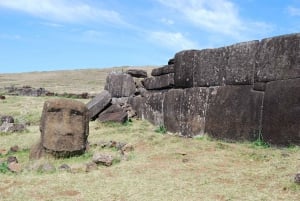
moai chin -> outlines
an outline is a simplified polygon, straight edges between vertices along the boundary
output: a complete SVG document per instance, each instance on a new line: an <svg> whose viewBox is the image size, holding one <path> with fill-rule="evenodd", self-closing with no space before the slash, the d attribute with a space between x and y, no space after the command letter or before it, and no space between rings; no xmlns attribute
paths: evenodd
<svg viewBox="0 0 300 201"><path fill-rule="evenodd" d="M39 143L34 150L34 148L32 149L30 158L38 158L46 153L52 155L56 157L67 157L81 154L85 152L87 143L87 139L89 132L89 118L88 111L85 105L78 101L66 99L52 99L45 102L44 105L40 124L41 138Z"/></svg>

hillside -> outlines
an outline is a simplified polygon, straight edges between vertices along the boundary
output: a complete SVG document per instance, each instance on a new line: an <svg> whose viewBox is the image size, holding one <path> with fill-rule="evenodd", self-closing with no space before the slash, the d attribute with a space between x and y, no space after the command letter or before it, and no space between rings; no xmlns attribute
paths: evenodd
<svg viewBox="0 0 300 201"><path fill-rule="evenodd" d="M170 133L164 133L163 129L155 127L146 121L135 119L123 125L114 123L102 123L95 121L89 123L89 149L84 155L65 159L57 159L47 158L36 161L29 161L29 150L40 139L40 132L39 123L44 102L54 97L38 97L6 96L5 100L0 100L0 115L11 115L15 118L16 122L27 123L27 131L17 133L0 133L0 163L5 164L8 157L16 156L22 169L19 173L8 173L5 165L0 165L0 201L19 201L23 200L38 201L42 200L83 201L97 200L120 201L141 201L182 200L195 201L202 200L207 201L244 200L248 201L261 200L269 201L280 200L287 200L296 201L300 200L300 185L294 183L294 176L300 169L300 147L294 146L285 148L271 147L264 146L260 141L233 143L212 139L205 135L200 137L192 138L183 138ZM86 92L91 93L97 93L103 89L106 76L111 70L122 70L122 68L115 68L111 69L96 69L48 72L39 72L15 74L0 74L0 88L13 85L18 86L29 85L33 87L44 87L50 91L61 93L65 92L76 93ZM111 167L101 166L93 167L88 166L96 152L110 153L117 158ZM102 146L111 141L127 143L133 146L133 150L123 159L115 147ZM56 169L48 172L40 168L47 164L52 164ZM70 171L62 170L58 168L66 164L71 167ZM9 149L16 145L20 148L15 153ZM84 99L77 99L85 103L90 100ZM147 67L148 73L152 67Z"/></svg>

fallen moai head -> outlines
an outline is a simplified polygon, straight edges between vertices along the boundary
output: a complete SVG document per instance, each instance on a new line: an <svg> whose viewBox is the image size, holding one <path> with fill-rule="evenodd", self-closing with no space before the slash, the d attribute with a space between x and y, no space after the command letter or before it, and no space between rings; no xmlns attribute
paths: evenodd
<svg viewBox="0 0 300 201"><path fill-rule="evenodd" d="M44 155L44 153L52 155L56 157L67 157L84 153L86 149L87 139L89 132L89 118L88 111L86 107L83 103L73 100L63 99L53 99L45 102L40 123L41 139L38 145L34 146L31 151L30 158L38 158Z"/></svg>

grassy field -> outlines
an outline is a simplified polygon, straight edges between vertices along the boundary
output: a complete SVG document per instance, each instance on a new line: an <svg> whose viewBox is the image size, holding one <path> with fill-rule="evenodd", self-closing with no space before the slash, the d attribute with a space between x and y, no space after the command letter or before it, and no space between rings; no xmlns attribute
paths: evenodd
<svg viewBox="0 0 300 201"><path fill-rule="evenodd" d="M26 132L10 134L0 133L0 149L8 149L16 144L22 149L18 152L0 156L0 161L11 155L16 156L24 171L17 174L10 173L0 174L0 201L19 201L24 200L32 201L49 200L66 200L89 201L106 200L110 201L161 200L171 201L214 200L247 200L268 201L281 200L296 201L300 200L300 186L293 182L294 175L300 170L300 147L279 148L273 147L265 148L257 146L250 142L238 143L230 143L214 140L207 137L189 139L177 137L169 133L163 134L155 131L156 127L145 121L135 120L124 125L108 123L90 122L89 144L95 144L101 141L114 141L130 143L134 148L127 160L122 160L110 167L98 166L98 169L90 172L80 171L72 173L58 170L52 173L43 173L31 170L26 167L48 161L54 164L56 168L63 164L67 164L78 169L86 163L90 163L93 153L100 151L119 155L115 149L102 149L98 147L93 147L83 156L66 159L45 159L38 161L28 161L30 147L37 142L40 136L39 127L39 121L44 101L52 97L19 97L7 96L5 100L0 100L0 113L14 116L18 122L24 122L31 123ZM28 84L34 87L45 87L58 92L98 92L102 90L107 70L82 70L80 71L70 71L37 73L15 74L0 74L0 87L11 84L22 85ZM67 75L72 75L75 72L76 76L63 79ZM89 100L78 100L85 102ZM35 81L31 82L28 78Z"/></svg>

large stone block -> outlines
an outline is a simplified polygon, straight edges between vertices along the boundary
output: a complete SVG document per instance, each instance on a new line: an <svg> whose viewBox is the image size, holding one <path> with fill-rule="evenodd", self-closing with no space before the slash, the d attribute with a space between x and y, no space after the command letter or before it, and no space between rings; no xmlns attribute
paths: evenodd
<svg viewBox="0 0 300 201"><path fill-rule="evenodd" d="M190 137L197 135L203 135L205 131L205 118L207 106L208 93L208 89L206 88L195 87L195 88L184 89L183 94L180 105L181 105L180 117L180 131L181 135L185 136Z"/></svg>
<svg viewBox="0 0 300 201"><path fill-rule="evenodd" d="M99 113L105 109L110 103L112 99L111 94L106 90L104 90L85 105L87 106L89 112L90 120L95 119Z"/></svg>
<svg viewBox="0 0 300 201"><path fill-rule="evenodd" d="M129 97L128 101L128 105L129 103L133 109L134 110L136 111L138 117L144 119L144 116L143 116L145 108L145 104L144 104L146 100L146 98L141 96L137 96L133 97Z"/></svg>
<svg viewBox="0 0 300 201"><path fill-rule="evenodd" d="M193 87L193 82L195 63L195 53L200 51L198 50L186 50L188 51L183 51L176 53L175 57L174 66L174 84L176 88L186 88Z"/></svg>
<svg viewBox="0 0 300 201"><path fill-rule="evenodd" d="M135 84L132 76L126 73L118 72L112 72L107 76L106 81L105 90L109 91L112 97L128 97L134 95L134 94L136 90Z"/></svg>
<svg viewBox="0 0 300 201"><path fill-rule="evenodd" d="M217 86L221 86L225 84L225 73L227 62L227 55L226 48L218 48L214 49L207 49L196 52L194 61L195 63L193 83L194 88L195 87L202 87Z"/></svg>
<svg viewBox="0 0 300 201"><path fill-rule="evenodd" d="M205 132L214 137L220 139L225 139L234 141L239 140L252 140L256 139L260 129L262 101L263 99L263 92L258 92L252 91L252 85L244 85L242 86L230 86L216 87L209 89L211 90L209 99L208 104L208 108L206 116L206 121Z"/></svg>
<svg viewBox="0 0 300 201"><path fill-rule="evenodd" d="M226 47L227 54L226 77L226 82L225 80L226 85L249 85L253 84L254 71L256 59L255 58L257 51L259 43L259 41L250 41L248 42L240 43L230 46Z"/></svg>
<svg viewBox="0 0 300 201"><path fill-rule="evenodd" d="M164 124L168 131L176 133L176 132L180 132L181 127L180 126L181 116L180 118L181 112L181 105L184 92L184 90L182 89L172 89L170 90L164 94L163 107L163 112Z"/></svg>
<svg viewBox="0 0 300 201"><path fill-rule="evenodd" d="M143 84L146 89L148 90L161 89L165 89L172 88L174 85L174 73L170 73L172 74L167 74L159 76L152 77L146 78L143 80Z"/></svg>
<svg viewBox="0 0 300 201"><path fill-rule="evenodd" d="M52 99L45 102L44 105L40 124L41 138L40 142L32 148L30 156L32 158L38 158L47 153L52 155L56 157L68 157L74 155L81 154L85 152L87 143L87 139L89 132L89 119L88 110L85 105L81 102L73 100L67 99Z"/></svg>
<svg viewBox="0 0 300 201"><path fill-rule="evenodd" d="M297 79L285 80L271 82L267 83L264 101L263 124L263 139L272 144L281 145L300 145L300 78Z"/></svg>
<svg viewBox="0 0 300 201"><path fill-rule="evenodd" d="M171 65L166 65L162 67L153 69L151 73L152 76L158 76L166 74L174 73L174 64L169 64Z"/></svg>
<svg viewBox="0 0 300 201"><path fill-rule="evenodd" d="M164 125L163 112L163 105L164 93L162 92L154 92L152 93L148 93L145 97L144 107L143 114L143 118L146 119L155 125Z"/></svg>
<svg viewBox="0 0 300 201"><path fill-rule="evenodd" d="M289 79L294 78L300 78L300 33L297 34L293 34L264 39L260 42L258 54L257 58L257 62L255 76L255 82L267 82L277 80Z"/></svg>

